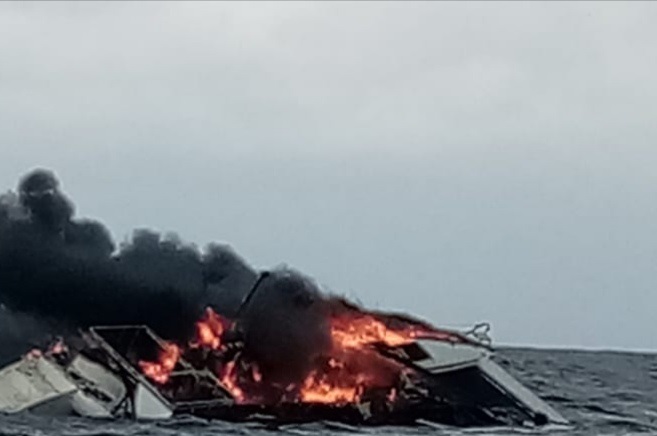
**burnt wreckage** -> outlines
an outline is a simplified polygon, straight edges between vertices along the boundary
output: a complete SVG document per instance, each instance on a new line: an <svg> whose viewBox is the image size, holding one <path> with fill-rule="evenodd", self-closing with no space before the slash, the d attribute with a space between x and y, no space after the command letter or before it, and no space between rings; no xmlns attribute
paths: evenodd
<svg viewBox="0 0 657 436"><path fill-rule="evenodd" d="M270 376L245 354L245 339L240 314L247 309L267 273L263 273L244 300L234 320L228 320L209 309L198 323L196 338L184 346L163 340L147 326L99 326L85 329L68 344L58 341L45 352L35 350L0 371L0 411L15 413L23 411L48 414L72 414L99 418L130 417L140 419L165 419L181 414L232 421L261 421L276 425L322 420L354 425L425 425L442 424L462 426L567 424L561 415L496 364L484 326L466 333L438 329L407 317L364 311L342 300L328 317L332 343L313 359L312 368L305 371L303 379L297 383Z"/></svg>

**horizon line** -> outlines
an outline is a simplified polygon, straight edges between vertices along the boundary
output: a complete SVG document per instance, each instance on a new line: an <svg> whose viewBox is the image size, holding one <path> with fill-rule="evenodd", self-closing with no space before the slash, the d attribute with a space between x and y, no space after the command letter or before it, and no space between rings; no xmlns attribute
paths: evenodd
<svg viewBox="0 0 657 436"><path fill-rule="evenodd" d="M521 349L541 351L571 351L580 352L615 353L638 354L657 354L657 349L652 348L626 348L610 346L587 346L565 345L559 345L551 344L547 345L527 344L519 344L501 343L497 345L493 344L493 349Z"/></svg>

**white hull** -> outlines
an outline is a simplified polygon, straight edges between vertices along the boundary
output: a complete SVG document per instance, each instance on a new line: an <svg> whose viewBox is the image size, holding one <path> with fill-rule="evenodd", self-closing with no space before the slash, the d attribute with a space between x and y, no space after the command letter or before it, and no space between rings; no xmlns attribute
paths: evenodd
<svg viewBox="0 0 657 436"><path fill-rule="evenodd" d="M21 360L0 370L0 411L7 413L17 413L27 411L49 415L54 414L67 414L71 412L71 398L78 390L77 386L67 378L59 367L43 357L26 357Z"/></svg>
<svg viewBox="0 0 657 436"><path fill-rule="evenodd" d="M436 376L445 375L468 369L476 369L492 390L499 392L499 395L516 404L534 419L543 423L568 424L567 420L552 407L523 385L500 366L493 361L493 352L485 347L467 344L452 344L444 342L425 340L420 340L417 344L428 354L424 359L417 360L414 364Z"/></svg>

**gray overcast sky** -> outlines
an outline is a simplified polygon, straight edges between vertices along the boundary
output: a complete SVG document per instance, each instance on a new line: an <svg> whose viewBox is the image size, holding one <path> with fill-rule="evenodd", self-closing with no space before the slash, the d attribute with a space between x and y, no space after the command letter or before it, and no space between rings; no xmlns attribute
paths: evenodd
<svg viewBox="0 0 657 436"><path fill-rule="evenodd" d="M498 343L656 349L657 266L657 55L657 3L478 2L365 2L213 3L209 2L1 3L0 8L0 189L14 188L20 175L37 165L55 169L80 215L100 218L120 241L136 226L176 231L186 240L202 244L211 240L228 241L257 267L286 263L316 277L322 283L376 308L410 311L441 325L462 325L489 320Z"/></svg>

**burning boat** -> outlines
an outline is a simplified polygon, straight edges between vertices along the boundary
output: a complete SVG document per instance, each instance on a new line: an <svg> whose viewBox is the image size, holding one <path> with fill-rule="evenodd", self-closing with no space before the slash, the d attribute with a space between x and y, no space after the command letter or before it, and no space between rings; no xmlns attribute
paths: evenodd
<svg viewBox="0 0 657 436"><path fill-rule="evenodd" d="M0 410L11 413L21 411L71 413L91 417L130 417L140 419L166 419L179 414L234 421L265 420L283 424L325 420L361 425L437 423L460 426L565 424L566 419L497 365L485 331L476 330L466 333L440 329L404 316L365 311L343 300L332 301L328 318L329 343L318 347L319 352L309 358L310 365L299 372L268 368L248 347L248 325L244 327L240 315L246 313L266 277L265 272L244 299L236 320L227 319L209 308L197 323L195 338L183 344L163 340L147 326L97 326L82 331L74 347L53 347L46 353L30 353L17 363L0 372Z"/></svg>
<svg viewBox="0 0 657 436"><path fill-rule="evenodd" d="M21 180L17 192L0 196L0 323L5 310L55 323L45 331L66 336L44 352L36 350L0 371L0 413L74 414L97 418L130 417L138 419L165 419L181 414L233 421L260 421L287 423L326 420L359 425L438 423L465 426L565 423L563 417L497 365L490 344L479 330L467 333L441 329L407 316L369 311L320 290L319 286L304 275L284 268L260 274L228 247L214 244L202 251L151 231L136 232L132 240L117 249L101 223L74 218L74 207L51 172L37 169Z"/></svg>

